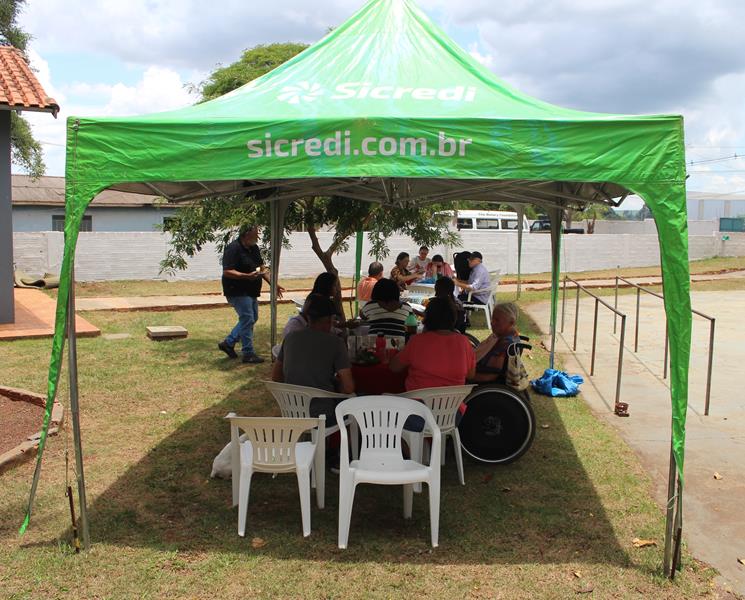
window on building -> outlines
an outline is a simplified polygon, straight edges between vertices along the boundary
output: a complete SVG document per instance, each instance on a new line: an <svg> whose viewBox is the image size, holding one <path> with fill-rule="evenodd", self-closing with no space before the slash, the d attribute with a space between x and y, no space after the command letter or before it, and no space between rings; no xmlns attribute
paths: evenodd
<svg viewBox="0 0 745 600"><path fill-rule="evenodd" d="M64 231L65 215L52 215L52 231ZM80 228L80 232L92 232L92 217L87 215L83 217L83 219Z"/></svg>

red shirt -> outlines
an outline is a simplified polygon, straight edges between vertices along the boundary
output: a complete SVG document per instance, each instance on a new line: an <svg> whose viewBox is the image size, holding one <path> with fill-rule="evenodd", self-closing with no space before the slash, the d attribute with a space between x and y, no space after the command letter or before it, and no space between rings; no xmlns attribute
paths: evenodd
<svg viewBox="0 0 745 600"><path fill-rule="evenodd" d="M357 301L370 301L371 299L372 290L375 285L379 280L378 278L368 276L361 280L358 285L357 292Z"/></svg>
<svg viewBox="0 0 745 600"><path fill-rule="evenodd" d="M426 332L412 337L397 358L404 365L408 365L408 372L406 380L406 391L434 387L464 385L467 373L475 368L475 354L468 339L461 334L445 335L434 332Z"/></svg>

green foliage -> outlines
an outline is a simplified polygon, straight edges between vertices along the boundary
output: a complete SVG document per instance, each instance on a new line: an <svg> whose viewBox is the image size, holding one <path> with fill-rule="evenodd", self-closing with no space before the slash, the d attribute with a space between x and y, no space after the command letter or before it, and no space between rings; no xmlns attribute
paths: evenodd
<svg viewBox="0 0 745 600"><path fill-rule="evenodd" d="M25 54L27 45L31 38L31 35L23 31L16 23L16 21L21 12L26 0L0 0L0 42L9 44L19 49Z"/></svg>
<svg viewBox="0 0 745 600"><path fill-rule="evenodd" d="M176 216L163 223L163 231L171 234L170 246L164 259L161 263L161 272L170 273L187 268L187 257L193 257L206 243L217 242L218 251L222 251L226 244L236 237L239 229L245 223L254 222L263 224L268 223L268 212L263 204L258 204L247 199L223 198L206 198L193 205L181 208Z"/></svg>
<svg viewBox="0 0 745 600"><path fill-rule="evenodd" d="M13 111L11 117L11 162L22 167L34 178L40 177L45 171L42 148L40 144L33 136L28 122ZM26 54L27 44L31 39L31 35L25 32L17 25L16 21L26 0L0 0L0 42L12 45L23 53L27 60Z"/></svg>
<svg viewBox="0 0 745 600"><path fill-rule="evenodd" d="M305 49L308 45L293 43L277 43L266 45L260 45L245 51L239 60L227 66L216 69L200 87L202 101L210 100L225 94L261 76L287 61Z"/></svg>
<svg viewBox="0 0 745 600"><path fill-rule="evenodd" d="M36 179L44 174L45 166L43 159L43 153L41 145L33 136L30 126L26 120L18 115L14 110L11 114L11 157L12 163L19 165L26 169L31 177Z"/></svg>
<svg viewBox="0 0 745 600"><path fill-rule="evenodd" d="M311 246L327 271L336 272L333 262L333 255L348 250L350 237L358 231L368 231L373 255L381 259L389 253L386 241L393 233L406 234L413 238L416 244L435 245L439 243L455 244L460 236L448 230L445 222L435 222L432 215L439 210L452 208L451 204L423 206L404 205L392 207L339 197L310 197L293 202L288 209L285 221L285 233L292 231L307 231L311 240ZM266 236L269 225L269 214L264 205L245 198L236 197L204 200L180 210L175 218L164 224L163 230L173 234L166 258L161 264L162 271L167 272L186 268L186 259L198 252L205 243L216 242L219 250L233 237L243 222L255 222L262 225ZM306 48L303 44L283 43L257 46L244 52L238 61L214 71L200 87L201 101L210 100L233 90L279 66ZM322 227L334 230L334 237L328 248L322 248L316 234Z"/></svg>

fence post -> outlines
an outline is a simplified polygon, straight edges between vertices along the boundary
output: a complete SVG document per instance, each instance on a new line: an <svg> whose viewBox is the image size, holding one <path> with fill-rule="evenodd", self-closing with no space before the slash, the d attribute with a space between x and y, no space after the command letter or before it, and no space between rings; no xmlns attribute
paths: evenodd
<svg viewBox="0 0 745 600"><path fill-rule="evenodd" d="M594 310L593 333L592 343L591 364L591 368L590 375L594 376L595 357L596 351L597 327L598 313L599 301L596 297L595 302Z"/></svg>
<svg viewBox="0 0 745 600"><path fill-rule="evenodd" d="M619 351L617 371L616 393L615 400L615 405L618 405L620 398L621 385L623 361L623 356L625 337L626 315L621 315L621 330L619 347Z"/></svg>
<svg viewBox="0 0 745 600"><path fill-rule="evenodd" d="M573 346L573 352L574 350L576 353L577 345L578 321L579 307L580 285L576 282L575 283L577 292L576 295L575 318L575 324Z"/></svg>
<svg viewBox="0 0 745 600"><path fill-rule="evenodd" d="M635 336L634 353L638 352L638 341L639 325L640 303L640 296L641 288L637 286L636 311L635 332Z"/></svg>
<svg viewBox="0 0 745 600"><path fill-rule="evenodd" d="M562 293L562 310L561 325L560 332L562 333L564 332L565 316L566 294L566 288L567 278L566 274L563 280Z"/></svg>
<svg viewBox="0 0 745 600"><path fill-rule="evenodd" d="M617 265L617 271L615 279L614 309L617 311L618 307L618 297L619 279L620 265ZM613 333L616 334L617 330L617 313L614 313L614 326Z"/></svg>
<svg viewBox="0 0 745 600"><path fill-rule="evenodd" d="M710 395L711 389L711 381L713 361L714 334L715 330L715 319L711 317L710 325L709 348L709 352L707 374L705 405L704 415L709 416Z"/></svg>

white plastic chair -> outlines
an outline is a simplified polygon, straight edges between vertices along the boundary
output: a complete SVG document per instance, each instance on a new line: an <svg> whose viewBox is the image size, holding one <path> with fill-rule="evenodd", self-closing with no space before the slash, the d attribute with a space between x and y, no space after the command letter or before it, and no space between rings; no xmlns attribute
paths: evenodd
<svg viewBox="0 0 745 600"><path fill-rule="evenodd" d="M317 471L324 468L323 454L318 455L322 449L315 442L298 442L302 434L311 429L317 429L320 434L319 439L324 439L325 414L316 419L306 419L275 417L241 417L231 413L226 416L231 425L231 451L233 503L239 505L238 535L244 537L251 480L253 472L280 473L296 472L301 508L303 534L306 538L311 533L310 502L310 477L312 469ZM317 506L323 509L324 490L320 479L316 489ZM244 430L244 436L239 436L239 430Z"/></svg>
<svg viewBox="0 0 745 600"><path fill-rule="evenodd" d="M427 466L413 460L404 460L401 450L403 424L410 415L417 415L424 418L427 427L432 433L432 456L439 456L441 444L440 431L431 412L424 404L410 399L393 396L363 396L342 401L336 408L336 418L339 423L348 416L354 417L358 424L362 441L359 459L349 462L348 453L349 440L345 428L341 429L341 446L339 504L338 547L344 550L347 546L355 489L358 483L370 483L386 485L403 485L404 506L403 510L404 518L410 518L412 513L413 493L413 483L424 482L428 483L432 547L438 547L440 492L440 462Z"/></svg>
<svg viewBox="0 0 745 600"><path fill-rule="evenodd" d="M445 455L448 435L453 438L454 450L460 484L465 486L463 464L459 434L456 424L456 418L459 407L463 401L471 392L475 385L464 385L421 389L398 394L398 396L419 400L430 409L439 428L442 436L441 454L439 458L441 465L445 465ZM431 431L425 426L422 432L403 431L403 438L409 446L412 460L421 462L423 456L424 438L431 436ZM421 492L421 484L415 484L414 492Z"/></svg>
<svg viewBox="0 0 745 600"><path fill-rule="evenodd" d="M467 298L463 303L463 308L470 311L477 310L482 310L484 311L486 323L488 328L493 310L496 303L496 295L499 283L500 272L490 272L491 279L490 288L490 293L486 304L473 303L472 298L473 294L478 292L479 290L469 292Z"/></svg>
<svg viewBox="0 0 745 600"><path fill-rule="evenodd" d="M262 381L265 386L277 402L283 417L302 418L310 418L310 403L313 398L349 398L349 394L337 393L310 387L270 381ZM313 484L323 487L325 483L325 470L319 469L314 472ZM317 440L317 434L314 429L311 433L312 441L319 444L325 456L325 440ZM325 428L325 435L328 436L340 430L338 424ZM356 424L351 423L353 440L358 440ZM353 444L353 458L357 457L358 453L356 444Z"/></svg>

